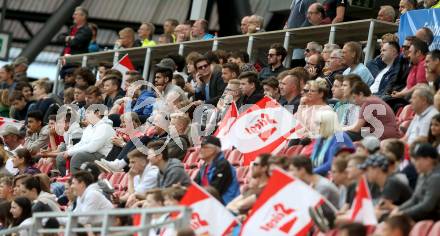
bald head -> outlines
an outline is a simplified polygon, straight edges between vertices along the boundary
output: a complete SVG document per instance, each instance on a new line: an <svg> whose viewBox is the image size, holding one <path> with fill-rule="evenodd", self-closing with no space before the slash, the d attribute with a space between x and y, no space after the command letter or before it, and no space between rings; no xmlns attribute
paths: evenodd
<svg viewBox="0 0 440 236"><path fill-rule="evenodd" d="M241 29L242 34L247 34L248 32L249 19L250 17L248 16L246 16L242 18L241 23L240 29Z"/></svg>

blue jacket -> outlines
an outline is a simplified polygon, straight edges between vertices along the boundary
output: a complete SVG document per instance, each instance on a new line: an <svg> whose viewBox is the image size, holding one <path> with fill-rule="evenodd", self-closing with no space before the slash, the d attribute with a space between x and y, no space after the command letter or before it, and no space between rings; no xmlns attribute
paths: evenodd
<svg viewBox="0 0 440 236"><path fill-rule="evenodd" d="M240 194L239 185L237 178L235 169L224 157L223 151L218 154L218 155L209 166L208 174L208 180L209 184L217 190L221 196L224 204L226 205L236 197ZM200 185L202 185L202 176L206 168L206 163L201 168L195 179L195 182Z"/></svg>
<svg viewBox="0 0 440 236"><path fill-rule="evenodd" d="M324 158L320 166L315 166L314 164L314 168L313 172L322 176L326 176L328 172L331 168L332 162L336 151L340 149L340 147L345 147L354 148L352 141L346 132L340 132L333 135L330 139L328 144L318 145L322 142L326 140L321 137L318 138L313 148L313 151L311 156L312 162L318 157L321 149L326 148L324 155ZM342 140L338 140L338 138L342 138Z"/></svg>
<svg viewBox="0 0 440 236"><path fill-rule="evenodd" d="M155 102L155 96L154 92L146 90L143 90L132 108L128 107L126 107L126 112L131 111L135 112L139 115L150 116L153 110L153 106Z"/></svg>
<svg viewBox="0 0 440 236"><path fill-rule="evenodd" d="M389 83L390 83L398 73L400 69L400 61L401 57L399 56L394 60L393 64L389 70L384 74L380 83L378 92L374 95L385 95L387 91L386 92ZM380 56L377 56L377 57L367 63L367 67L375 79L379 72L388 66L382 61L382 60Z"/></svg>

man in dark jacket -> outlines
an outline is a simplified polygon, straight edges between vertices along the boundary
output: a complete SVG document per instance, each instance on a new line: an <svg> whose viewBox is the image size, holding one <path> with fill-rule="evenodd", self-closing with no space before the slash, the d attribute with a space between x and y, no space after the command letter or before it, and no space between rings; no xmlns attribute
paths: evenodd
<svg viewBox="0 0 440 236"><path fill-rule="evenodd" d="M397 214L402 213L409 216L415 221L428 220L432 220L436 221L440 219L440 168L437 150L430 143L423 143L415 146L412 157L413 157L415 166L419 175L415 191L410 199L398 207L393 210L392 214Z"/></svg>
<svg viewBox="0 0 440 236"><path fill-rule="evenodd" d="M205 187L210 186L214 187L220 194L225 205L228 203L240 194L238 181L237 178L235 168L224 158L224 154L221 150L221 142L217 137L213 136L207 136L202 138L201 148L200 153L200 158L205 162L200 169L200 170L195 179L195 182L200 185Z"/></svg>
<svg viewBox="0 0 440 236"><path fill-rule="evenodd" d="M212 104L212 105L216 106L225 89L226 85L223 80L220 73L215 73L212 71L210 63L206 57L201 57L194 61L195 68L197 72L196 77L196 81L197 85L195 89L195 100L203 101L208 104Z"/></svg>
<svg viewBox="0 0 440 236"><path fill-rule="evenodd" d="M275 43L271 45L267 55L268 66L263 68L260 72L259 74L259 78L261 81L268 78L272 76L276 76L283 71L288 70L282 64L284 60L287 55L287 53L286 49L282 45L278 43Z"/></svg>
<svg viewBox="0 0 440 236"><path fill-rule="evenodd" d="M81 7L77 7L74 12L73 17L74 25L70 28L69 32L64 33L58 36L58 40L64 42L66 46L64 47L63 55L70 54L70 55L83 53L87 53L89 44L92 38L92 32L87 23L88 13L87 9Z"/></svg>
<svg viewBox="0 0 440 236"><path fill-rule="evenodd" d="M242 95L238 101L237 102L237 108L239 108L244 105L250 104L254 104L256 103L264 97L264 95L261 87L261 83L258 77L257 73L249 71L243 73L239 76L240 84L240 88Z"/></svg>
<svg viewBox="0 0 440 236"><path fill-rule="evenodd" d="M181 161L177 159L168 157L167 144L162 140L150 142L147 146L148 152L148 159L152 165L158 166L159 170L158 180L157 183L159 188L165 188L173 186L171 185L179 184L183 186L188 186L191 182L190 178L186 172L185 173L184 167Z"/></svg>

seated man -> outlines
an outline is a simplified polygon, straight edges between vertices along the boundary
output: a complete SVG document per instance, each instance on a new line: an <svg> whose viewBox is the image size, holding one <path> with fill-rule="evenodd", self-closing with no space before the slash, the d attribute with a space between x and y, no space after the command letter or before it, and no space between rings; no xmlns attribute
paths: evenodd
<svg viewBox="0 0 440 236"><path fill-rule="evenodd" d="M49 141L49 130L48 126L43 126L43 114L39 111L33 111L28 113L28 120L25 139L24 147L30 151L32 155L40 151L40 149L48 147Z"/></svg>
<svg viewBox="0 0 440 236"><path fill-rule="evenodd" d="M227 204L240 194L239 185L236 174L235 168L224 158L224 154L221 150L221 142L216 136L207 136L202 139L200 154L200 158L205 161L194 181L201 186L213 186L220 194L224 204Z"/></svg>
<svg viewBox="0 0 440 236"><path fill-rule="evenodd" d="M66 174L66 160L70 159L70 173L74 174L79 170L82 163L87 162L92 162L106 157L112 148L111 138L116 134L112 126L112 121L100 114L100 111L96 110L86 112L86 119L90 125L83 131L83 135L80 141L71 148L66 151L59 154L56 159L58 169L64 177Z"/></svg>
<svg viewBox="0 0 440 236"><path fill-rule="evenodd" d="M104 76L104 78L102 82L103 84L103 89L106 96L104 100L104 104L110 109L112 108L115 101L123 97L124 95L122 90L121 89L121 79L118 77L114 75L106 75L108 76Z"/></svg>
<svg viewBox="0 0 440 236"><path fill-rule="evenodd" d="M28 111L30 106L30 105L34 103L33 101L26 101L25 97L23 96L21 92L17 91L15 91L9 97L9 101L11 105L11 118L18 120L26 120Z"/></svg>

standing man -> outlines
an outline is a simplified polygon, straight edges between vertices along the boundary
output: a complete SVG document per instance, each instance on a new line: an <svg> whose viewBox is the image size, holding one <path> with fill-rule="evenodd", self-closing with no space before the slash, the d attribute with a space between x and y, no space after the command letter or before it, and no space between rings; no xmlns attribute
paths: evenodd
<svg viewBox="0 0 440 236"><path fill-rule="evenodd" d="M88 13L87 9L81 6L76 8L73 15L73 19L74 25L70 29L69 33L64 33L58 37L58 40L65 42L65 47L62 55L70 55L84 53L88 53L88 47L90 42L92 38L92 32L87 23Z"/></svg>
<svg viewBox="0 0 440 236"><path fill-rule="evenodd" d="M143 22L139 28L137 32L138 32L139 40L136 40L135 45L136 46L148 47L149 46L155 46L156 44L156 42L152 40L155 30L155 28L153 24L149 22Z"/></svg>
<svg viewBox="0 0 440 236"><path fill-rule="evenodd" d="M240 28L243 35L247 34L248 32L249 20L249 16L244 16L241 21L241 23Z"/></svg>
<svg viewBox="0 0 440 236"><path fill-rule="evenodd" d="M262 80L266 79L272 76L276 76L281 72L287 70L282 64L287 54L286 50L281 44L275 43L276 44L272 44L268 52L267 57L269 66L263 68L260 73L259 75L259 79Z"/></svg>

